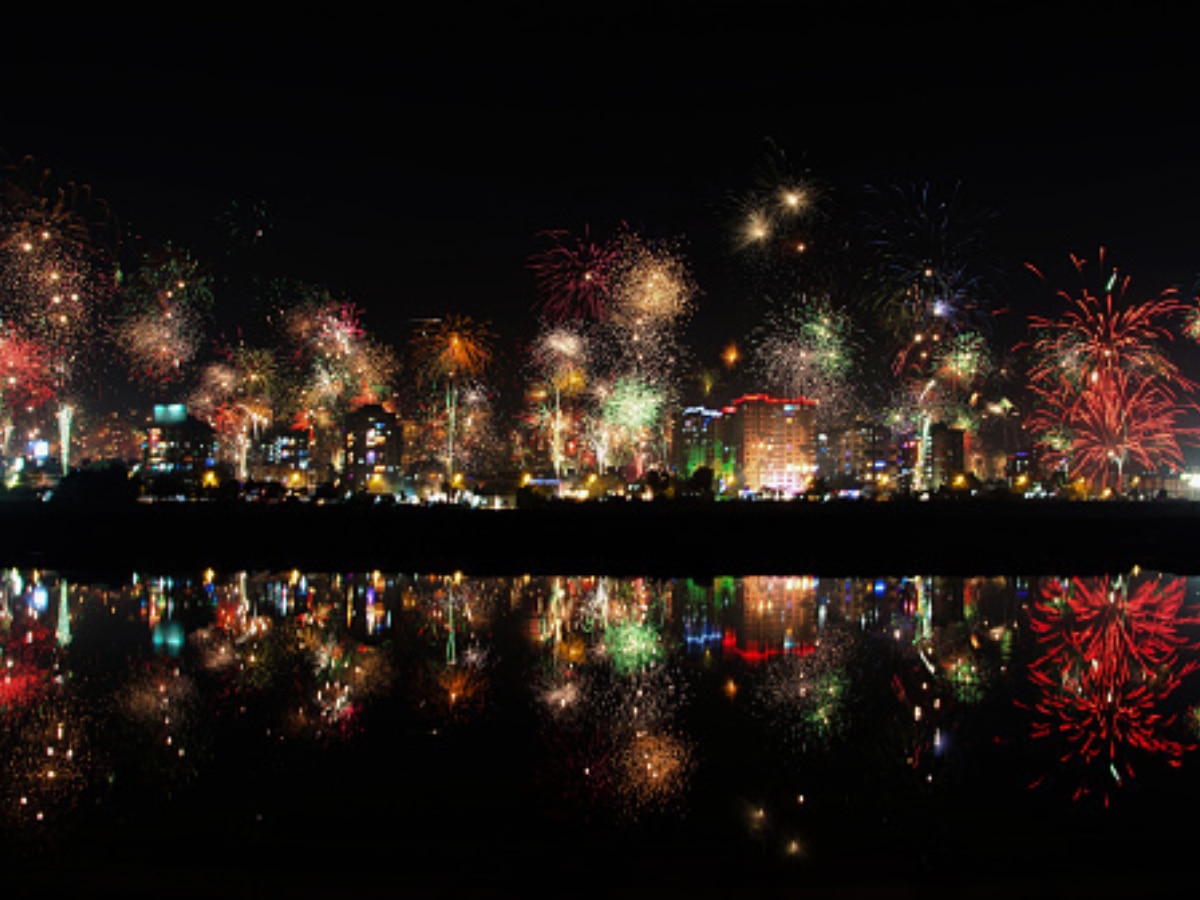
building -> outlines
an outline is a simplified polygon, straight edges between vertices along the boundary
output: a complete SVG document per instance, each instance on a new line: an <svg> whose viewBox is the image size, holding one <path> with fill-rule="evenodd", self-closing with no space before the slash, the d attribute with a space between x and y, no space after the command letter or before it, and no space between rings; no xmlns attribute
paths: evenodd
<svg viewBox="0 0 1200 900"><path fill-rule="evenodd" d="M676 422L672 444L672 466L680 478L687 479L700 467L709 467L718 478L734 475L734 460L723 438L723 413L719 410L698 406L685 408Z"/></svg>
<svg viewBox="0 0 1200 900"><path fill-rule="evenodd" d="M379 404L368 404L346 415L343 434L344 442L343 484L348 491L377 493L394 492L401 486L403 475L402 459L403 447L401 426L395 415Z"/></svg>
<svg viewBox="0 0 1200 900"><path fill-rule="evenodd" d="M896 444L890 429L885 426L866 422L858 422L850 426L827 434L819 434L817 440L817 458L818 474L833 486L844 484L864 486L883 479L895 480L901 468Z"/></svg>
<svg viewBox="0 0 1200 900"><path fill-rule="evenodd" d="M748 394L737 399L722 411L719 437L734 461L735 478L740 489L752 493L767 493L784 496L792 496L805 492L816 471L814 421L815 403L807 398L776 398L763 394Z"/></svg>
<svg viewBox="0 0 1200 900"><path fill-rule="evenodd" d="M953 483L954 476L965 473L965 433L962 429L949 426L943 423L936 423L930 428L928 440L929 451L924 461L926 486L930 491Z"/></svg>
<svg viewBox="0 0 1200 900"><path fill-rule="evenodd" d="M275 426L264 431L259 438L256 448L256 462L253 468L255 478L266 481L276 481L284 484L290 488L307 490L315 487L315 471L311 461L308 431L281 426Z"/></svg>
<svg viewBox="0 0 1200 900"><path fill-rule="evenodd" d="M153 409L152 419L146 429L142 450L142 460L145 471L151 475L182 475L185 479L197 476L215 466L217 450L216 433L212 426L187 414L185 404L156 404Z"/></svg>
<svg viewBox="0 0 1200 900"><path fill-rule="evenodd" d="M144 416L132 411L111 411L90 422L86 428L78 429L77 437L78 451L76 455L85 462L120 461L132 466L142 458L143 434L145 427Z"/></svg>

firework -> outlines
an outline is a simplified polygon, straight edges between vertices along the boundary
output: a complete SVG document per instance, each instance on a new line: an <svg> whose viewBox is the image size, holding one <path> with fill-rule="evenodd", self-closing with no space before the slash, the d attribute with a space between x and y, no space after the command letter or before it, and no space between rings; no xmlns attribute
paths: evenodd
<svg viewBox="0 0 1200 900"><path fill-rule="evenodd" d="M55 415L58 424L62 473L69 473L72 406L68 397L88 354L96 345L89 342L100 304L113 286L107 270L104 249L95 238L101 234L107 214L94 216L101 205L92 201L90 191L70 184L66 189L50 190L46 183L48 171L35 172L28 158L4 172L5 201L0 219L0 321L19 322L22 333L42 346L57 404Z"/></svg>
<svg viewBox="0 0 1200 900"><path fill-rule="evenodd" d="M128 308L118 318L115 340L129 360L135 376L160 384L167 384L180 378L184 367L194 358L202 333L206 315L211 311L213 300L210 277L185 250L167 244L161 251L147 254L124 290Z"/></svg>
<svg viewBox="0 0 1200 900"><path fill-rule="evenodd" d="M274 355L268 350L235 345L224 347L221 352L222 359L208 364L201 371L199 382L190 397L189 404L197 416L207 420L216 428L223 448L236 458L240 477L247 477L247 454L250 437L272 421L277 397L277 367Z"/></svg>
<svg viewBox="0 0 1200 900"><path fill-rule="evenodd" d="M890 335L897 349L891 356L894 374L921 377L929 375L929 347L964 330L977 330L983 323L988 288L984 277L977 269L984 225L990 216L964 208L957 184L946 189L926 183L873 192L883 205L873 219L871 245L878 256L871 272L874 310L885 333Z"/></svg>
<svg viewBox="0 0 1200 900"><path fill-rule="evenodd" d="M584 320L599 321L605 319L610 299L610 278L619 253L612 243L597 243L591 239L589 230L586 226L582 238L574 237L564 231L549 231L542 234L553 244L530 258L529 265L535 275L540 311L543 316L556 323Z"/></svg>
<svg viewBox="0 0 1200 900"><path fill-rule="evenodd" d="M818 415L825 421L831 421L852 411L855 407L850 381L855 368L855 346L851 318L827 298L812 298L801 296L797 301L771 310L764 325L758 329L755 350L756 367L772 391L786 397L805 397L817 402Z"/></svg>
<svg viewBox="0 0 1200 900"><path fill-rule="evenodd" d="M1164 710L1166 702L1198 664L1193 660L1183 661L1180 653L1193 647L1180 629L1197 624L1196 616L1184 614L1185 579L1138 573L1114 577L1047 579L1029 622L1043 652L1030 669L1030 682L1039 690L1030 730L1035 738L1062 741L1066 748L1062 761L1082 768L1075 797L1099 789L1107 804L1110 788L1133 776L1136 756L1161 757L1174 765L1193 746L1172 733L1177 718Z"/></svg>
<svg viewBox="0 0 1200 900"><path fill-rule="evenodd" d="M624 813L635 820L649 813L662 813L676 808L685 794L696 766L691 742L671 732L656 733L638 730L620 750L616 758L614 767L619 800Z"/></svg>
<svg viewBox="0 0 1200 900"><path fill-rule="evenodd" d="M1200 297L1194 302L1192 306L1188 307L1184 315L1183 328L1183 332L1186 337L1195 342L1200 343Z"/></svg>
<svg viewBox="0 0 1200 900"><path fill-rule="evenodd" d="M563 399L571 401L580 395L587 383L588 343L586 334L578 328L560 325L544 329L534 343L532 359L537 379L547 386L547 399L552 399L552 404L539 419L546 424L550 439L550 453L556 476L561 477L565 459L565 446L570 437L570 425L575 420L571 409L563 410Z"/></svg>
<svg viewBox="0 0 1200 900"><path fill-rule="evenodd" d="M631 232L625 232L619 239L619 254L613 268L611 283L611 318L620 330L636 339L677 325L689 314L697 289L688 267L677 247L669 242L650 242Z"/></svg>
<svg viewBox="0 0 1200 900"><path fill-rule="evenodd" d="M1133 466L1145 471L1158 471L1163 465L1179 471L1184 464L1180 440L1196 440L1199 436L1196 429L1180 424L1185 411L1160 384L1119 371L1108 374L1094 382L1080 397L1074 398L1064 384L1057 392L1038 388L1035 392L1043 404L1030 416L1029 423L1046 453L1048 465L1064 467L1071 479L1082 478L1095 490L1111 489L1119 493L1123 490L1126 467Z"/></svg>
<svg viewBox="0 0 1200 900"><path fill-rule="evenodd" d="M542 331L536 339L532 354L535 367L547 380L567 386L573 379L573 373L586 367L588 363L588 341L586 333L579 329L567 326L553 326Z"/></svg>
<svg viewBox="0 0 1200 900"><path fill-rule="evenodd" d="M147 780L170 791L194 781L200 772L199 765L207 756L208 738L201 724L201 703L198 689L194 681L173 663L155 660L127 679L115 701L118 724L125 725L118 741L125 752L121 756L130 762L136 777Z"/></svg>
<svg viewBox="0 0 1200 900"><path fill-rule="evenodd" d="M1084 285L1076 296L1061 290L1057 295L1067 303L1067 310L1060 318L1030 317L1032 364L1028 371L1029 386L1038 403L1027 423L1052 463L1067 471L1072 478L1083 478L1094 489L1123 489L1124 466L1131 464L1152 472L1163 466L1182 468L1181 442L1195 441L1196 431L1180 422L1193 403L1180 401L1179 397L1197 386L1181 374L1164 347L1172 335L1167 322L1184 308L1171 290L1151 300L1133 303L1126 300L1130 278L1110 269L1099 293ZM1072 255L1073 268L1084 282L1086 262ZM1103 268L1105 255L1102 248L1098 261Z"/></svg>
<svg viewBox="0 0 1200 900"><path fill-rule="evenodd" d="M850 710L848 703L851 687L846 665L853 651L855 639L849 629L829 627L802 653L763 654L766 665L753 691L752 708L775 728L780 729L783 741L802 752L812 746L826 746L847 728ZM810 615L817 601L811 594L805 604Z"/></svg>
<svg viewBox="0 0 1200 900"><path fill-rule="evenodd" d="M543 642L547 658L538 695L544 719L544 743L549 752L538 771L559 799L579 804L584 812L632 820L673 810L686 794L695 765L693 744L673 724L686 699L684 686L667 661L662 638L652 621L654 609L661 600L657 587L643 580L622 582L614 596L606 579L556 582L549 599L558 616L555 632L570 635L569 640ZM580 645L586 638L594 642L590 654Z"/></svg>
<svg viewBox="0 0 1200 900"><path fill-rule="evenodd" d="M412 339L412 348L418 373L422 379L443 387L445 391L446 435L446 473L448 482L453 482L454 462L459 396L462 385L481 376L491 360L491 347L492 335L486 323L480 323L467 316L452 315L434 323L432 328L420 332Z"/></svg>
<svg viewBox="0 0 1200 900"><path fill-rule="evenodd" d="M9 433L19 415L33 413L51 400L54 394L50 363L42 345L36 341L25 337L9 327L0 327L0 422L4 430L0 453L7 452Z"/></svg>
<svg viewBox="0 0 1200 900"><path fill-rule="evenodd" d="M813 178L796 174L780 148L772 145L767 148L751 187L733 198L733 245L738 252L760 264L771 265L804 254L808 243L807 233L818 208L821 191Z"/></svg>
<svg viewBox="0 0 1200 900"><path fill-rule="evenodd" d="M1082 284L1076 294L1061 289L1055 293L1066 305L1066 310L1060 317L1030 316L1029 325L1033 334L1030 345L1034 360L1028 374L1034 384L1070 384L1078 394L1104 375L1118 370L1148 378L1160 379L1171 390L1191 390L1196 386L1183 376L1163 346L1173 339L1168 324L1172 318L1187 309L1171 289L1149 300L1130 302L1127 297L1131 279L1114 268L1108 271L1099 293L1087 284L1087 262L1073 255L1070 260ZM1097 262L1102 269L1105 265L1105 252L1101 247ZM1030 264L1026 267L1044 281L1044 276Z"/></svg>
<svg viewBox="0 0 1200 900"><path fill-rule="evenodd" d="M303 285L288 287L278 323L282 331L283 353L272 375L290 374L284 387L281 379L272 382L280 388L280 418L287 418L294 429L307 431L317 456L324 461L335 460L341 442L336 430L348 412L367 404L389 402L393 392L392 382L399 364L392 349L370 337L363 326L360 312L354 304L338 299L324 288Z"/></svg>
<svg viewBox="0 0 1200 900"><path fill-rule="evenodd" d="M935 377L958 393L969 389L990 375L994 368L988 343L982 335L976 332L966 332L955 335L940 343L934 352L933 367Z"/></svg>
<svg viewBox="0 0 1200 900"><path fill-rule="evenodd" d="M633 463L639 472L645 469L649 453L654 445L654 434L661 422L666 399L662 391L646 380L631 376L618 378L605 392L599 406L598 421L591 426L591 434L597 457L607 459L611 456L620 454Z"/></svg>

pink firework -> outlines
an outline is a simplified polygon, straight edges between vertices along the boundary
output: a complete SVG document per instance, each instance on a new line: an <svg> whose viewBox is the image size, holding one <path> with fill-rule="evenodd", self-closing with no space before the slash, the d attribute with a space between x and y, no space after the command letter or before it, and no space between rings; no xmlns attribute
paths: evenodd
<svg viewBox="0 0 1200 900"><path fill-rule="evenodd" d="M610 278L619 253L612 243L598 243L592 240L586 225L583 236L575 237L562 230L547 231L542 234L552 241L552 246L535 254L529 259L528 267L534 272L540 310L545 317L553 321L591 320L599 321L605 318L610 297Z"/></svg>
<svg viewBox="0 0 1200 900"><path fill-rule="evenodd" d="M343 358L351 354L357 343L364 335L359 312L353 304L325 297L303 303L290 312L287 319L288 336L293 344L298 359L317 357L328 359Z"/></svg>

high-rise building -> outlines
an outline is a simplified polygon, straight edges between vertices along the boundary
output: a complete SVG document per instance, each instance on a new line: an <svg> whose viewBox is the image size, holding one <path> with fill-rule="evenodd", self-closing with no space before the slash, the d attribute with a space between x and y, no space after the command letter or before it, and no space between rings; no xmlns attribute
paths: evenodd
<svg viewBox="0 0 1200 900"><path fill-rule="evenodd" d="M672 444L674 468L681 478L688 479L699 467L707 467L713 471L714 475L721 478L733 474L734 462L723 440L723 413L719 410L697 406L684 409L678 419Z"/></svg>
<svg viewBox="0 0 1200 900"><path fill-rule="evenodd" d="M965 473L965 433L962 429L949 426L943 423L936 423L931 428L929 434L929 452L926 462L927 485L932 490L952 483L955 476Z"/></svg>
<svg viewBox="0 0 1200 900"><path fill-rule="evenodd" d="M737 481L741 489L754 493L769 492L787 497L804 492L816 472L813 425L815 403L807 398L776 398L763 394L750 394L740 397L724 409L719 432L722 443L731 449Z"/></svg>
<svg viewBox="0 0 1200 900"><path fill-rule="evenodd" d="M347 489L354 492L382 493L395 491L400 485L403 475L401 464L402 454L401 426L395 415L378 404L368 404L346 415L344 430L344 457L343 480Z"/></svg>

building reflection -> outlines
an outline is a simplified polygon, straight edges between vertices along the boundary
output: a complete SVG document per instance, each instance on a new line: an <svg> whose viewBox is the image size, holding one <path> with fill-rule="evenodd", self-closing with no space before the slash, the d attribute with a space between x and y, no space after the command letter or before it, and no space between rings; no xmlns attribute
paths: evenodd
<svg viewBox="0 0 1200 900"><path fill-rule="evenodd" d="M981 748L1034 737L1038 746L1019 767L1078 793L1109 791L1149 759L1163 768L1182 767L1194 743L1196 647L1184 580L1148 572L1106 579L985 578L897 575L871 577L621 578L590 575L474 577L456 573L253 571L133 574L120 580L84 579L52 571L9 569L0 580L0 828L19 833L71 820L88 810L201 794L216 782L233 779L254 760L266 779L276 758L310 759L315 774L331 749L348 759L373 740L408 754L422 740L422 764L490 758L497 729L521 727L519 760L507 762L530 804L548 817L623 826L649 819L680 822L714 784L745 799L746 840L778 840L777 853L793 857L818 845L823 820L853 795L862 804L883 803L846 773L870 772L875 793L919 803L962 784Z"/></svg>

